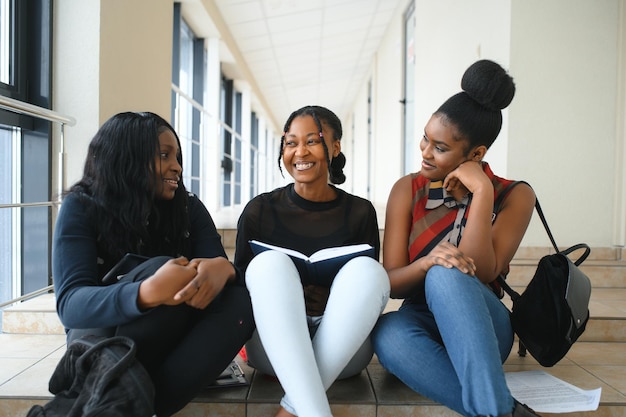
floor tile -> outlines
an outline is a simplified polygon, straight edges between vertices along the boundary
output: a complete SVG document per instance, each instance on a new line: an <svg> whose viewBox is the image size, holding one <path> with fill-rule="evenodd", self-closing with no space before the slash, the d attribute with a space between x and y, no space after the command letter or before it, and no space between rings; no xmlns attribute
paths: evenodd
<svg viewBox="0 0 626 417"><path fill-rule="evenodd" d="M52 397L48 389L48 385L50 378L58 363L58 360L54 358L44 358L35 364L5 383L0 386L0 398L9 396L22 397L31 397L48 399Z"/></svg>
<svg viewBox="0 0 626 417"><path fill-rule="evenodd" d="M626 395L626 365L622 365L618 366L614 365L592 365L586 367L586 370L592 374L597 378L603 381L624 395Z"/></svg>
<svg viewBox="0 0 626 417"><path fill-rule="evenodd" d="M328 399L331 404L351 404L355 405L364 404L376 404L376 398L370 382L368 371L365 370L355 376L340 380L335 381L331 386L327 392Z"/></svg>
<svg viewBox="0 0 626 417"><path fill-rule="evenodd" d="M575 343L567 354L566 357L575 363L581 366L598 365L626 365L626 342L620 343L607 343L585 342Z"/></svg>
<svg viewBox="0 0 626 417"><path fill-rule="evenodd" d="M1 385L25 370L29 367L35 364L39 359L37 358L0 358L0 385Z"/></svg>
<svg viewBox="0 0 626 417"><path fill-rule="evenodd" d="M2 405L0 409L0 415L3 417L22 417L26 416L30 409L35 405L40 405L44 403L39 399L25 399L20 398L14 399L2 400Z"/></svg>
<svg viewBox="0 0 626 417"><path fill-rule="evenodd" d="M422 405L418 407L409 405L389 405L385 404L378 407L378 412L377 417L459 417L459 414L441 405Z"/></svg>
<svg viewBox="0 0 626 417"><path fill-rule="evenodd" d="M205 417L209 416L230 417L246 417L246 403L191 403L177 413L172 416L175 417Z"/></svg>
<svg viewBox="0 0 626 417"><path fill-rule="evenodd" d="M0 335L0 357L5 358L42 358L56 351L61 347L65 345L65 335L36 335L8 334L4 333Z"/></svg>

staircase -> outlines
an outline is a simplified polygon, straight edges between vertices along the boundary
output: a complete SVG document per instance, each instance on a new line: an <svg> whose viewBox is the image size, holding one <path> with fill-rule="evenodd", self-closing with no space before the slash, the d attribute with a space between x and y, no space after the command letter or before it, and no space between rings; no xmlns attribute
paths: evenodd
<svg viewBox="0 0 626 417"><path fill-rule="evenodd" d="M565 358L553 368L543 368L529 356L522 358L517 355L516 346L504 366L506 372L541 369L582 389L603 388L598 411L564 414L573 417L609 417L626 416L626 249L594 248L590 257L581 267L593 281L592 299L590 305L591 316L586 331ZM52 397L47 388L49 378L65 350L65 337L54 307L54 294L47 294L6 309L2 314L3 322L0 337L0 417L23 417L33 404L43 404ZM329 389L328 394L335 417L416 417L423 416L452 417L458 414L413 392L384 370L375 358L365 371L355 377L337 382ZM250 386L206 389L176 417L212 416L219 417L266 417L274 414L283 391L276 380L256 373L238 357ZM543 248L520 248L513 262L508 282L520 292L534 272L538 259L549 251ZM232 256L235 231L225 229L222 233L227 251ZM399 300L391 300L387 310L396 309L399 305Z"/></svg>

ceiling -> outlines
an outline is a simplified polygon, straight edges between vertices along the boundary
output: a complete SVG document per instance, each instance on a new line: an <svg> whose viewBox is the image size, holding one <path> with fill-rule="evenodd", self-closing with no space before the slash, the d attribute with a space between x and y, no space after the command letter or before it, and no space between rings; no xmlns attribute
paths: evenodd
<svg viewBox="0 0 626 417"><path fill-rule="evenodd" d="M357 95L364 85L376 52L397 8L404 7L406 0L213 0L255 82L264 103L270 112L269 116L280 128L291 112L307 104L318 104L329 108L343 118L351 111Z"/></svg>

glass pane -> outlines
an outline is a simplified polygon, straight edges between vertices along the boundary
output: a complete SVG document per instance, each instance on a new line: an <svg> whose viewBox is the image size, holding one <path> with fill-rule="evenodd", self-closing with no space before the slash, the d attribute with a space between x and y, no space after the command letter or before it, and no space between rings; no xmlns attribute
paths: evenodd
<svg viewBox="0 0 626 417"><path fill-rule="evenodd" d="M230 183L228 182L224 182L223 187L223 205L226 206L231 206L231 200Z"/></svg>
<svg viewBox="0 0 626 417"><path fill-rule="evenodd" d="M12 4L14 0L0 0L0 82L6 84L12 84L12 79L11 68L13 60L13 42L12 35L13 29L11 13L13 9Z"/></svg>
<svg viewBox="0 0 626 417"><path fill-rule="evenodd" d="M199 143L195 142L192 145L192 162L191 173L192 177L197 178L200 176L200 148Z"/></svg>
<svg viewBox="0 0 626 417"><path fill-rule="evenodd" d="M415 106L415 94L414 90L415 86L415 60L416 60L414 47L415 25L415 10L413 4L407 13L405 22L404 69L404 97L404 135L405 149L404 172L406 174L415 170L416 153L418 149L415 142L414 112Z"/></svg>
<svg viewBox="0 0 626 417"><path fill-rule="evenodd" d="M12 298L12 286L14 250L13 239L14 228L13 219L13 208L0 208L0 301L6 301ZM13 173L13 145L12 130L4 128L0 128L0 204L9 204L13 202L12 171Z"/></svg>
<svg viewBox="0 0 626 417"><path fill-rule="evenodd" d="M191 184L191 192L198 196L200 195L200 181L197 179L192 179Z"/></svg>
<svg viewBox="0 0 626 417"><path fill-rule="evenodd" d="M180 71L179 88L187 95L192 96L193 88L193 34L187 24L183 21L181 25L180 56Z"/></svg>
<svg viewBox="0 0 626 417"><path fill-rule="evenodd" d="M242 170L241 165L242 165L240 160L235 160L235 182L237 183L241 183L242 177Z"/></svg>
<svg viewBox="0 0 626 417"><path fill-rule="evenodd" d="M28 207L22 209L22 242L23 246L21 259L22 263L21 267L23 276L22 292L23 294L35 291L48 285L49 226L48 221L50 215L48 207Z"/></svg>

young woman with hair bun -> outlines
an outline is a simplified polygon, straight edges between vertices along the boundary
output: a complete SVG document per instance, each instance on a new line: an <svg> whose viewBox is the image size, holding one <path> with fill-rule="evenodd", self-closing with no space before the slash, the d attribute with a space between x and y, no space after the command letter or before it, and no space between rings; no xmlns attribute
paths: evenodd
<svg viewBox="0 0 626 417"><path fill-rule="evenodd" d="M495 175L484 157L499 133L502 123L501 110L509 105L515 93L514 81L498 63L481 59L466 69L461 82L462 91L446 100L427 122L420 144L422 163L418 172L404 176L395 183L388 198L383 249L383 264L391 280L391 297L405 299L399 310L382 316L371 335L381 365L414 390L465 416L507 416L522 417L537 416L534 412L513 398L507 386L502 365L510 353L514 338L508 311L490 286L499 274L507 270L529 224L534 208L535 196L531 188L523 184L512 189L504 199L499 213L493 214L494 201L512 181Z"/></svg>

